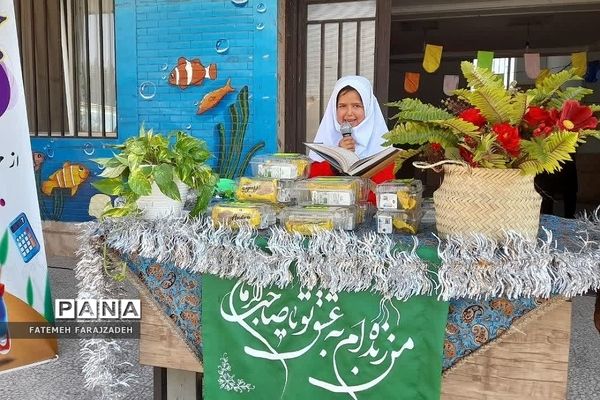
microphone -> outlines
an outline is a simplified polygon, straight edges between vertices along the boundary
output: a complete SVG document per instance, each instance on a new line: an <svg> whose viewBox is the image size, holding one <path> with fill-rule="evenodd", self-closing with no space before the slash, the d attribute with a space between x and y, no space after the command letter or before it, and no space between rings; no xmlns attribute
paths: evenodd
<svg viewBox="0 0 600 400"><path fill-rule="evenodd" d="M344 122L340 127L340 132L344 138L346 137L350 137L352 134L352 127L350 123L348 122Z"/></svg>

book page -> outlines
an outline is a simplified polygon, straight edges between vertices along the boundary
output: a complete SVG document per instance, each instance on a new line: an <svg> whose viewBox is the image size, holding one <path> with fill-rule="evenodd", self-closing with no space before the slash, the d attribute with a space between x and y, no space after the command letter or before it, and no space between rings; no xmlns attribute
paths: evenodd
<svg viewBox="0 0 600 400"><path fill-rule="evenodd" d="M346 172L350 169L352 165L360 161L359 157L354 152L338 147L328 146L317 143L305 143L306 146L314 151L325 159L331 162L335 166L339 168L342 172Z"/></svg>

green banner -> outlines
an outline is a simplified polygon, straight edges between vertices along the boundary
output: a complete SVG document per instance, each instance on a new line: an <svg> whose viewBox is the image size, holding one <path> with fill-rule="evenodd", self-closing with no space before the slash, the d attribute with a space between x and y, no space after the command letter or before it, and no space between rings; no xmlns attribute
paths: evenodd
<svg viewBox="0 0 600 400"><path fill-rule="evenodd" d="M203 275L203 312L204 398L208 400L241 399L329 399L440 399L443 342L449 304L430 297L414 297L407 301L385 300L379 295L367 292L333 294L321 289L306 290L296 285L283 289L276 288L258 289L238 281L220 279L211 275Z"/></svg>

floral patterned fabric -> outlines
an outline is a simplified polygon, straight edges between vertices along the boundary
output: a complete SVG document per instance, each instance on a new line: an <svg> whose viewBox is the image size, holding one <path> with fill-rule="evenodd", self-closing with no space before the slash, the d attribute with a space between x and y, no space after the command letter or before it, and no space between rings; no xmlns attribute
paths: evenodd
<svg viewBox="0 0 600 400"><path fill-rule="evenodd" d="M184 335L189 346L194 349L197 355L202 359L201 325L201 301L202 297L201 284L201 274L191 273L169 264L159 264L143 258L129 258L127 262L130 269L146 286L156 302L161 306L163 312L170 317L181 330Z"/></svg>
<svg viewBox="0 0 600 400"><path fill-rule="evenodd" d="M459 299L450 301L448 320L446 327L446 337L444 343L444 351L443 370L448 369L458 361L487 343L494 340L506 332L515 321L541 304L544 300L528 299L509 300L505 298L496 298L485 301L479 300Z"/></svg>

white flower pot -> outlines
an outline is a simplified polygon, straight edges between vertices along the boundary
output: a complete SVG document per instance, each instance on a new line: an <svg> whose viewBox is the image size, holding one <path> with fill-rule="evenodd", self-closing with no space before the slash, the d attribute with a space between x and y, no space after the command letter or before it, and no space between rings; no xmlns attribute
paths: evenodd
<svg viewBox="0 0 600 400"><path fill-rule="evenodd" d="M177 214L181 213L189 187L181 181L177 180L176 183L180 193L181 201L172 199L163 194L155 183L152 184L152 191L150 195L140 197L137 201L138 208L142 211L145 218L150 219L157 219L162 218L171 214Z"/></svg>

